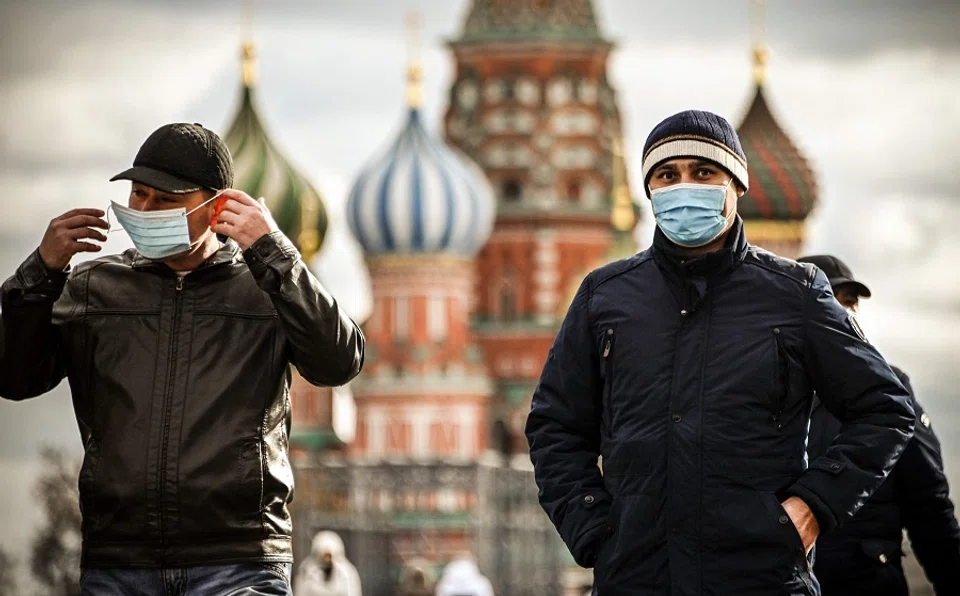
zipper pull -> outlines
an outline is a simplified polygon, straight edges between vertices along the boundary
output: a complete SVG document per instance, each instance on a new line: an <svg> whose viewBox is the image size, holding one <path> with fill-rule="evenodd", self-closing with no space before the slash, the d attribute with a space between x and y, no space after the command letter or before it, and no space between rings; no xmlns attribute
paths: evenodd
<svg viewBox="0 0 960 596"><path fill-rule="evenodd" d="M178 275L176 286L176 289L178 292L183 290L184 282L184 276L182 276Z"/></svg>
<svg viewBox="0 0 960 596"><path fill-rule="evenodd" d="M607 332L608 337L605 344L604 349L602 356L603 358L607 358L611 351L612 345L612 341L613 329L608 329Z"/></svg>

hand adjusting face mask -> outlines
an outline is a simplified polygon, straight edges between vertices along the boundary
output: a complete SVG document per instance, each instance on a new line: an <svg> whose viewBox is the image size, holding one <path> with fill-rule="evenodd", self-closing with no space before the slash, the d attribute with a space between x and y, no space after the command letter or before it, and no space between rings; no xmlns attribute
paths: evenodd
<svg viewBox="0 0 960 596"><path fill-rule="evenodd" d="M721 235L735 215L734 210L725 218L722 213L726 200L727 189L732 182L732 177L725 185L711 185L692 183L681 183L658 189L651 189L652 206L657 224L666 236L675 244L690 248L705 246Z"/></svg>
<svg viewBox="0 0 960 596"><path fill-rule="evenodd" d="M131 239L138 252L145 258L153 260L161 260L190 250L194 243L191 242L187 217L208 203L218 198L222 192L221 191L188 212L185 207L151 211L142 211L130 208L111 201L111 207L118 221Z"/></svg>

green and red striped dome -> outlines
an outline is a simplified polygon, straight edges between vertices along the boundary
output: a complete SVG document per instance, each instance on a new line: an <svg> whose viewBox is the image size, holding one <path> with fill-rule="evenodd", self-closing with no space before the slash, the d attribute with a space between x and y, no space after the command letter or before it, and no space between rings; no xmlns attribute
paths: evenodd
<svg viewBox="0 0 960 596"><path fill-rule="evenodd" d="M747 158L750 183L750 190L738 201L738 212L745 220L804 220L816 206L818 199L817 182L808 162L781 128L772 114L764 95L763 86L758 84L754 99L738 130L742 147Z"/></svg>
<svg viewBox="0 0 960 596"><path fill-rule="evenodd" d="M325 237L328 225L328 218L323 198L313 185L278 150L265 130L254 104L254 80L252 46L244 45L244 83L242 88L239 108L224 138L233 156L235 172L235 187L255 197L264 197L268 207L281 230L296 244L307 261L318 251Z"/></svg>

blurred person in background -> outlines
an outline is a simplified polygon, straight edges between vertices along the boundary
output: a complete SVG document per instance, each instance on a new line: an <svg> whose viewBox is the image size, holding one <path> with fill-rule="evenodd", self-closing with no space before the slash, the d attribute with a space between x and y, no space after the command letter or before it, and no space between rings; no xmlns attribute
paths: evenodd
<svg viewBox="0 0 960 596"><path fill-rule="evenodd" d="M486 577L481 574L473 558L466 554L452 561L446 566L436 589L436 596L494 596L492 584Z"/></svg>
<svg viewBox="0 0 960 596"><path fill-rule="evenodd" d="M881 355L861 338L845 310L836 302L826 277L816 269L749 245L736 203L749 187L747 162L736 132L727 120L709 112L690 110L668 117L651 131L643 150L642 175L658 226L650 249L592 271L581 284L551 348L534 394L526 428L541 503L578 564L592 567L599 596L659 596L670 593L751 596L819 594L810 555L818 536L846 520L881 483L912 434L914 418L909 396ZM823 456L808 462L805 453L811 404L815 390L845 424Z"/></svg>
<svg viewBox="0 0 960 596"><path fill-rule="evenodd" d="M892 368L911 393L917 418L914 435L888 478L852 519L818 542L814 571L822 586L823 596L907 596L908 586L902 563L902 531L906 530L913 551L939 596L960 595L960 533L944 470L940 445L930 418L916 398L907 375L897 367ZM815 265L827 275L839 303L854 315L858 312L860 299L871 297L871 290L856 278L844 262L832 255L812 255L797 260ZM808 453L811 460L821 456L841 429L841 423L814 397Z"/></svg>
<svg viewBox="0 0 960 596"><path fill-rule="evenodd" d="M434 596L435 590L435 582L428 570L428 563L424 561L414 561L404 566L401 572L398 583L397 596Z"/></svg>
<svg viewBox="0 0 960 596"><path fill-rule="evenodd" d="M113 203L113 213L136 247L118 255L106 256L69 267L76 253L98 251L109 227L102 210L78 207L51 221L37 249L2 286L0 396L17 401L43 395L67 377L85 455L78 482L82 520L81 593L85 596L141 595L146 596L290 595L292 523L287 505L293 495L293 478L288 455L290 365L312 384L336 386L351 380L361 369L364 345L361 332L307 268L296 248L277 227L264 203L232 188L234 160L218 135L198 124L175 123L161 127L145 140L129 169L112 178L132 183L126 206Z"/></svg>
<svg viewBox="0 0 960 596"><path fill-rule="evenodd" d="M357 570L346 557L344 543L339 535L330 531L321 531L313 538L310 557L300 564L294 584L293 596L362 596L361 581Z"/></svg>

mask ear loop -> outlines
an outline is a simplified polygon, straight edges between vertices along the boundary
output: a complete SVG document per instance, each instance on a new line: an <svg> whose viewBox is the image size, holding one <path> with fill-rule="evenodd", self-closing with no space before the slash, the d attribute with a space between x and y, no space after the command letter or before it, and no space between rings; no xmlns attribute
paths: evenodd
<svg viewBox="0 0 960 596"><path fill-rule="evenodd" d="M121 227L114 228L110 218L110 213L113 209L112 202L107 208L105 212L105 216L108 224L107 234L117 231L122 231L125 229Z"/></svg>
<svg viewBox="0 0 960 596"><path fill-rule="evenodd" d="M202 203L193 209L185 213L185 216L188 216L202 207L220 197L227 189L223 189L216 192L214 196L207 200Z"/></svg>

